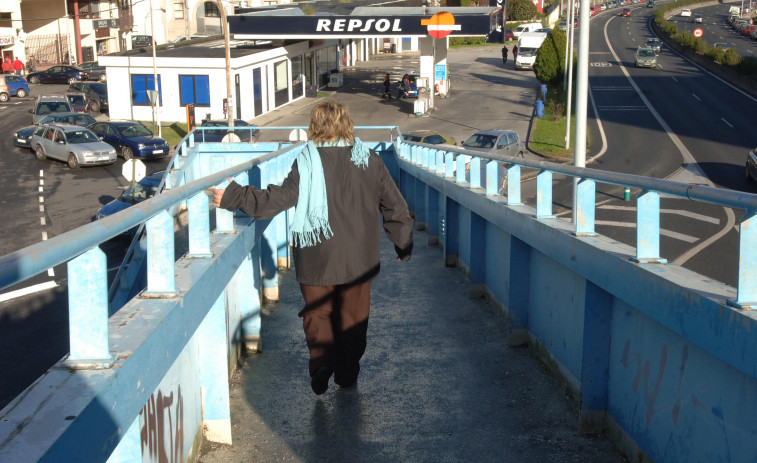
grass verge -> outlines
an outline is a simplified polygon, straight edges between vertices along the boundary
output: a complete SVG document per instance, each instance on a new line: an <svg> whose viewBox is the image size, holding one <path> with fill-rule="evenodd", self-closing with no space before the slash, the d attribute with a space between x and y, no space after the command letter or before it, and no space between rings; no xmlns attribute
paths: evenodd
<svg viewBox="0 0 757 463"><path fill-rule="evenodd" d="M565 141L567 121L566 117L567 99L568 93L562 90L562 86L549 86L548 88L543 117L534 119L529 145L532 150L542 154L568 160L572 160L574 151L573 138L575 131L575 114L571 117L569 130L571 134L569 147L565 149ZM591 143L587 135L587 152ZM572 110L575 111L575 97Z"/></svg>

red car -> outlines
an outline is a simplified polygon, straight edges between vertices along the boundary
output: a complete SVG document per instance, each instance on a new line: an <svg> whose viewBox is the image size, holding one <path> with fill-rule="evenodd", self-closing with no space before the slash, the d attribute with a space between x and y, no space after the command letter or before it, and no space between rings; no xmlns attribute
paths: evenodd
<svg viewBox="0 0 757 463"><path fill-rule="evenodd" d="M624 8L619 15L624 16L630 17L631 15L631 9L629 8Z"/></svg>

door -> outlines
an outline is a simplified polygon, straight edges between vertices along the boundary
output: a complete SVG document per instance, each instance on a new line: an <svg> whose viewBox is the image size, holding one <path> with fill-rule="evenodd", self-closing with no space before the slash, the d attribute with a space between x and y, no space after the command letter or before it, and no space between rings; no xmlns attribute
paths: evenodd
<svg viewBox="0 0 757 463"><path fill-rule="evenodd" d="M55 129L53 135L52 140L47 140L49 144L46 150L46 153L49 158L55 159L62 160L66 158L67 150L66 140L64 135L61 130Z"/></svg>

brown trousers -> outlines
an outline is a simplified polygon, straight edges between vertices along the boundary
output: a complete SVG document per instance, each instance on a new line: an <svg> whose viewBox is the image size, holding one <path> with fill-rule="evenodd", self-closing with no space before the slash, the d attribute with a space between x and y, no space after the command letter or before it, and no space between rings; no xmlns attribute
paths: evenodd
<svg viewBox="0 0 757 463"><path fill-rule="evenodd" d="M299 313L303 318L303 327L310 354L309 371L311 376L322 366L334 371L336 384L348 386L354 383L360 371L360 360L365 352L368 321L370 309L370 290L371 280L361 283L344 285L318 286L301 285L301 291L305 300L305 308Z"/></svg>

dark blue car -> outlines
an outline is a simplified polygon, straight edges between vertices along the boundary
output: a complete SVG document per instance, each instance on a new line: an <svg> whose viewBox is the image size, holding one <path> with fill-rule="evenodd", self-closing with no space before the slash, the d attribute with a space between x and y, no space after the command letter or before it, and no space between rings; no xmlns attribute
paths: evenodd
<svg viewBox="0 0 757 463"><path fill-rule="evenodd" d="M89 127L101 139L115 148L125 160L134 158L147 159L159 159L168 156L171 149L165 140L156 136L141 123L130 121L108 121L106 122L98 122Z"/></svg>
<svg viewBox="0 0 757 463"><path fill-rule="evenodd" d="M79 81L83 81L87 79L87 74L84 70L68 65L56 65L46 70L38 72L34 72L27 75L27 81L33 84L46 83L64 83L71 84Z"/></svg>
<svg viewBox="0 0 757 463"><path fill-rule="evenodd" d="M135 183L133 189L131 184L127 188L119 197L103 206L98 212L96 219L99 220L106 217L126 209L134 205L151 198L160 192L162 180L166 171L160 171L147 176ZM125 233L126 234L135 234L136 227Z"/></svg>
<svg viewBox="0 0 757 463"><path fill-rule="evenodd" d="M26 97L29 94L30 90L28 83L24 77L15 75L5 75L5 80L10 92L10 96L16 96L22 98Z"/></svg>

